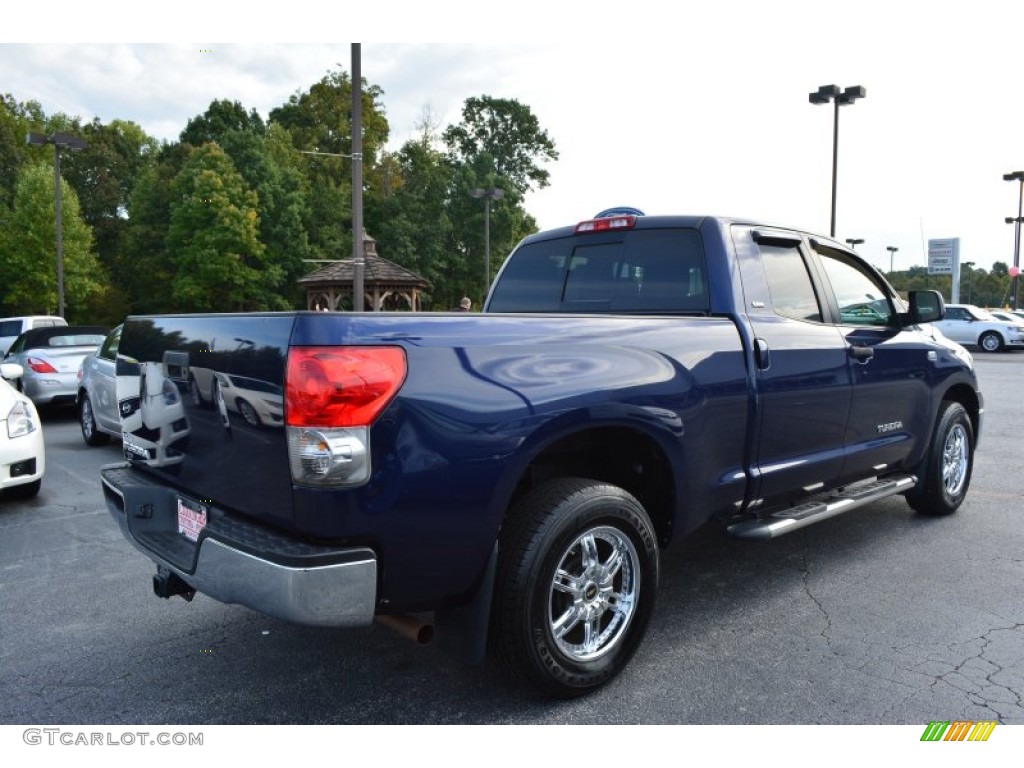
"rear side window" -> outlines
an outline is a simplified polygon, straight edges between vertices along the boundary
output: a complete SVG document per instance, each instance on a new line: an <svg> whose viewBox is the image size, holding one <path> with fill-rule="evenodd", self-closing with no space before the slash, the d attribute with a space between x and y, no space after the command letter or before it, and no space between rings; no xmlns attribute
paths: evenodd
<svg viewBox="0 0 1024 768"><path fill-rule="evenodd" d="M677 229L673 230L634 230L598 240L588 236L576 236L530 244L519 249L505 268L495 288L488 308L489 312L655 313L706 313L710 310L704 252L697 230Z"/></svg>
<svg viewBox="0 0 1024 768"><path fill-rule="evenodd" d="M760 250L775 313L792 319L815 322L822 322L822 312L806 265L797 247L780 245L760 244Z"/></svg>
<svg viewBox="0 0 1024 768"><path fill-rule="evenodd" d="M4 321L0 321L0 336L19 336L22 330L22 320L6 320Z"/></svg>

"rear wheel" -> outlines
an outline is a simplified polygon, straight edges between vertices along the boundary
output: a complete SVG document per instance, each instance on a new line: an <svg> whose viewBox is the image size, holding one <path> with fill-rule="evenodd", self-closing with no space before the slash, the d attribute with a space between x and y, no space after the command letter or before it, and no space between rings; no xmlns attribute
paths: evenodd
<svg viewBox="0 0 1024 768"><path fill-rule="evenodd" d="M1004 346L1004 342L1002 337L999 333L992 331L986 331L979 339L979 347L987 352L999 352L1003 350Z"/></svg>
<svg viewBox="0 0 1024 768"><path fill-rule="evenodd" d="M83 438L87 445L94 446L102 445L108 443L110 436L100 431L96 422L90 399L87 395L83 394L79 406L79 419Z"/></svg>
<svg viewBox="0 0 1024 768"><path fill-rule="evenodd" d="M622 488L592 480L566 478L548 482L523 497L511 512L499 546L499 562L489 638L492 652L500 663L547 694L565 699L584 694L610 681L623 669L640 644L653 608L658 581L659 559L655 531L642 505Z"/></svg>
<svg viewBox="0 0 1024 768"><path fill-rule="evenodd" d="M974 443L973 425L964 407L960 403L944 400L940 407L927 458L922 466L923 479L916 490L906 495L907 501L914 510L922 514L939 516L954 513L965 498L969 485L973 467Z"/></svg>

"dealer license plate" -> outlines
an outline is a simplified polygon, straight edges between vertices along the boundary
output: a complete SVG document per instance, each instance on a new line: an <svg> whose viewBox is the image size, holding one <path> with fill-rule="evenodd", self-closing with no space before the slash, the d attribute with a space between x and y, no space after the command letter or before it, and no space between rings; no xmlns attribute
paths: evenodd
<svg viewBox="0 0 1024 768"><path fill-rule="evenodd" d="M177 510L178 532L192 542L196 542L202 530L207 526L207 508L203 505L178 496L177 503Z"/></svg>

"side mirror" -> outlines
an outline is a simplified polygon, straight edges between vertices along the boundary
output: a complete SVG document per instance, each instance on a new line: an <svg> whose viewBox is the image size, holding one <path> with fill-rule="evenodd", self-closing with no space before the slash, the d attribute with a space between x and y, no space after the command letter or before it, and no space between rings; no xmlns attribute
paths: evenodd
<svg viewBox="0 0 1024 768"><path fill-rule="evenodd" d="M909 318L911 324L931 323L942 320L945 314L945 306L942 296L938 291L930 290L910 291L908 297L910 307Z"/></svg>
<svg viewBox="0 0 1024 768"><path fill-rule="evenodd" d="M0 365L0 375L4 379L13 381L23 377L23 367L17 363L4 363Z"/></svg>

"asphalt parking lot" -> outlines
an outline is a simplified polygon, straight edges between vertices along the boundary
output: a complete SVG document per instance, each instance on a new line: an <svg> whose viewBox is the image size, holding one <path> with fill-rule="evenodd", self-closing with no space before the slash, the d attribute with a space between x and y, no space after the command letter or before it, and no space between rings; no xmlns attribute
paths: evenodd
<svg viewBox="0 0 1024 768"><path fill-rule="evenodd" d="M508 681L493 666L461 667L431 647L417 647L379 625L354 631L295 627L199 596L192 602L156 599L151 590L152 565L123 539L104 507L98 480L99 466L119 459L119 444L87 449L71 411L44 414L48 461L42 492L33 501L0 500L0 724L265 724L924 724L934 720L991 720L1024 725L1024 604L1019 595L1024 576L1024 498L1020 477L1021 394L1024 354L975 355L986 403L985 425L970 493L959 513L943 520L918 517L901 499L890 499L762 545L730 540L717 528L703 529L666 555L659 603L646 641L625 674L594 695L570 702L548 702Z"/></svg>

